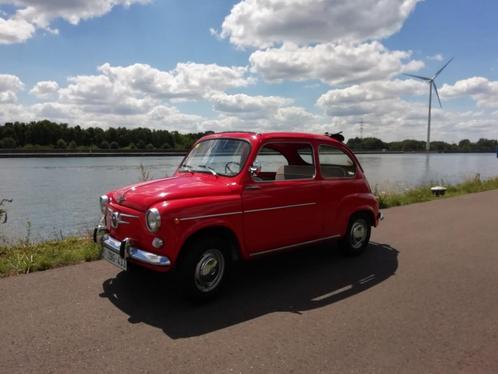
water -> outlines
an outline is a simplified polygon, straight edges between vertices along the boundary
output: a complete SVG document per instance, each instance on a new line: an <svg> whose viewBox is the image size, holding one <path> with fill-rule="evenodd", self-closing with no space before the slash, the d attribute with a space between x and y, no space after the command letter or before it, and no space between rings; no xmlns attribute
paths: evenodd
<svg viewBox="0 0 498 374"><path fill-rule="evenodd" d="M28 220L31 224L31 241L90 232L99 218L98 196L112 189L137 182L142 178L139 167L142 163L154 179L172 174L183 157L156 157L66 158L34 158L0 159L0 198L12 198L15 202L7 205L9 216L8 224L0 226L0 233L10 239L18 239L26 236ZM379 191L401 190L409 187L427 183L456 183L480 173L482 179L498 176L498 160L494 154L370 154L358 155L372 187L377 186Z"/></svg>

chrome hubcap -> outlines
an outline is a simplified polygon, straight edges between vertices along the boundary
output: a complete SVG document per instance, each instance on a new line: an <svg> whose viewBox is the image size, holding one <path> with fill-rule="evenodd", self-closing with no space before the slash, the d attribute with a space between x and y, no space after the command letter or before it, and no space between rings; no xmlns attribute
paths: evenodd
<svg viewBox="0 0 498 374"><path fill-rule="evenodd" d="M204 252L196 266L194 275L196 287L203 292L209 292L216 288L220 282L223 276L225 267L225 261L223 255L219 249L211 249Z"/></svg>
<svg viewBox="0 0 498 374"><path fill-rule="evenodd" d="M363 220L358 220L353 223L350 234L351 236L351 246L356 249L361 248L364 243L366 239L368 230L366 224L367 223Z"/></svg>

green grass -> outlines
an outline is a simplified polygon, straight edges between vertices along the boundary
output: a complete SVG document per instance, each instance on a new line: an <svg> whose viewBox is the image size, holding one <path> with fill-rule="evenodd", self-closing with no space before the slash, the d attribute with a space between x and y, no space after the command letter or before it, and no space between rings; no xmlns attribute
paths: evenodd
<svg viewBox="0 0 498 374"><path fill-rule="evenodd" d="M447 190L445 195L441 197L433 196L430 189L431 185L424 185L401 192L375 192L379 200L380 208L384 209L392 207L416 203L457 196L470 193L481 192L496 189L498 189L498 177L485 180L481 180L478 175L476 177L455 185L447 185Z"/></svg>
<svg viewBox="0 0 498 374"><path fill-rule="evenodd" d="M96 260L100 258L101 250L90 238L84 238L72 237L59 240L55 240L38 243L31 243L21 242L14 244L0 244L0 277L22 274L90 261Z"/></svg>

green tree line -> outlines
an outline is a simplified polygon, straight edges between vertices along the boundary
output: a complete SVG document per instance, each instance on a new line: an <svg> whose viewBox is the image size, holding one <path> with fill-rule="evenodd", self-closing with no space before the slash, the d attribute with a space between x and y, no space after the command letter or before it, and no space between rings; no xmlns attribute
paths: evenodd
<svg viewBox="0 0 498 374"><path fill-rule="evenodd" d="M347 145L354 150L359 151L363 150L366 151L401 151L406 152L421 151L425 151L426 142L422 141L409 139L400 141L386 142L374 137L360 138L356 137L348 140ZM472 142L468 139L464 139L456 143L449 143L441 141L435 141L431 142L431 151L438 152L496 152L497 140L494 140L481 138L476 142Z"/></svg>
<svg viewBox="0 0 498 374"><path fill-rule="evenodd" d="M104 129L96 127L83 128L79 126L70 126L66 124L60 124L45 120L36 122L24 123L20 122L6 123L0 127L0 148L8 149L45 150L56 149L77 150L84 151L113 149L118 150L186 150L198 139L208 133L204 132L182 134L177 131L159 130L153 130L141 127L131 129L120 127Z"/></svg>
<svg viewBox="0 0 498 374"><path fill-rule="evenodd" d="M189 148L197 139L211 132L203 132L182 134L177 131L159 130L153 130L141 127L131 129L120 127L104 129L97 127L83 128L79 126L71 126L45 120L36 122L24 123L20 122L6 123L0 127L0 148L7 149L42 150L54 150L52 149L82 151L107 150L184 150ZM402 141L386 142L374 137L359 138L355 137L347 141L348 146L357 151L401 151L408 152L425 150L425 141L407 139ZM457 143L449 143L441 141L431 142L431 150L437 152L495 152L498 142L494 140L481 138L476 142L472 142L468 139L464 139Z"/></svg>

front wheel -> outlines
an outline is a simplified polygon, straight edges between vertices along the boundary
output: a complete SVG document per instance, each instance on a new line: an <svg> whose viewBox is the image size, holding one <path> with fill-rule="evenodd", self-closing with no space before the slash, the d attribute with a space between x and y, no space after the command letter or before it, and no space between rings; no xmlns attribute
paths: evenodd
<svg viewBox="0 0 498 374"><path fill-rule="evenodd" d="M344 254L351 256L358 255L363 252L368 245L371 233L371 226L368 218L364 215L354 215L350 220L345 236L341 240L340 245L342 250Z"/></svg>
<svg viewBox="0 0 498 374"><path fill-rule="evenodd" d="M184 249L186 251L185 256L180 263L178 269L180 285L187 296L195 300L204 300L212 298L219 293L228 272L229 262L228 249L226 244L223 240L215 238L203 237L193 242Z"/></svg>

